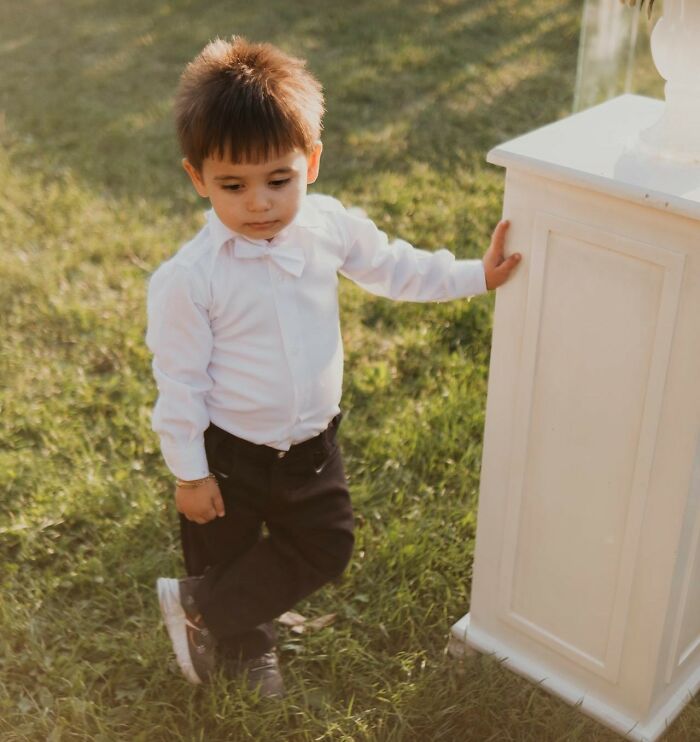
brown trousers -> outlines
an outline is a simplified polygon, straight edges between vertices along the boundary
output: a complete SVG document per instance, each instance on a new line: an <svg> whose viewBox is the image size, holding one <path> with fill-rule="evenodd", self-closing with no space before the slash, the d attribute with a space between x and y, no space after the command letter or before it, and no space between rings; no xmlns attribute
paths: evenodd
<svg viewBox="0 0 700 742"><path fill-rule="evenodd" d="M225 506L225 516L202 525L189 521L180 513L181 540L187 574L204 576L194 597L204 620L225 653L245 658L258 656L274 646L276 639L272 620L295 605L299 601L342 573L350 559L354 542L352 509L340 450L335 436L342 416L338 415L323 433L293 447L283 457L274 449L245 441L212 424L205 432L205 447L210 470L217 476Z"/></svg>

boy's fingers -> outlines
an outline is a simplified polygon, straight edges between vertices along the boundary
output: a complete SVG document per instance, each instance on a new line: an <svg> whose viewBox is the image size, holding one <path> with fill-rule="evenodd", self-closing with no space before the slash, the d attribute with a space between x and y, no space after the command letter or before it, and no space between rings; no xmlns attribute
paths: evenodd
<svg viewBox="0 0 700 742"><path fill-rule="evenodd" d="M505 234L509 225L509 220L501 220L496 226L492 235L491 243L484 257L485 264L495 268L501 265L504 259L504 254Z"/></svg>
<svg viewBox="0 0 700 742"><path fill-rule="evenodd" d="M212 499L212 504L214 508L215 512L212 517L223 517L225 514L225 509L223 500L220 492L216 492Z"/></svg>
<svg viewBox="0 0 700 742"><path fill-rule="evenodd" d="M517 266L521 259L521 254L517 253L506 259L496 267L493 269L496 275L496 284L492 287L495 288L503 284L508 278L513 269Z"/></svg>
<svg viewBox="0 0 700 742"><path fill-rule="evenodd" d="M510 273L516 266L520 260L520 254L516 253L503 261L496 269L497 270L506 275L510 274Z"/></svg>
<svg viewBox="0 0 700 742"><path fill-rule="evenodd" d="M199 515L190 519L196 523L202 525L214 520L217 516L216 512L212 508L208 513Z"/></svg>
<svg viewBox="0 0 700 742"><path fill-rule="evenodd" d="M510 223L508 220L501 220L495 227L492 237L492 245L496 250L498 255L502 255L505 241L505 235Z"/></svg>

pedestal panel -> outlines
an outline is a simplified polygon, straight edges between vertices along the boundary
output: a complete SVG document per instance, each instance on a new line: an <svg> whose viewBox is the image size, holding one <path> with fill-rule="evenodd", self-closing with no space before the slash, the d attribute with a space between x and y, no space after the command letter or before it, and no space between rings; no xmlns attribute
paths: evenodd
<svg viewBox="0 0 700 742"><path fill-rule="evenodd" d="M612 681L617 678L639 534L644 508L683 269L683 255L541 212L536 216L523 343L524 351L514 419L514 438L499 588L501 617L561 654Z"/></svg>

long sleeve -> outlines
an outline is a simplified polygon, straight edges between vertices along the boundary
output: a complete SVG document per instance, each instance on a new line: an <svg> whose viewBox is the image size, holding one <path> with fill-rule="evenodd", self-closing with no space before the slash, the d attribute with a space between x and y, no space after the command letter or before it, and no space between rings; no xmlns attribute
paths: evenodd
<svg viewBox="0 0 700 742"><path fill-rule="evenodd" d="M487 292L483 263L480 259L456 260L453 254L445 249L432 252L416 248L401 239L390 242L386 234L377 228L371 220L345 213L335 215L346 238L346 255L339 272L374 294L396 300L425 302L430 301L443 301L476 295Z"/></svg>
<svg viewBox="0 0 700 742"><path fill-rule="evenodd" d="M186 267L171 260L161 266L152 276L148 288L148 323L146 342L153 355L152 367L159 393L152 417L152 429L159 434L163 456L168 467L177 476L184 479L195 479L205 476L209 471L204 446L203 433L210 421L204 398L214 385L207 371L213 347L212 333L202 289L197 293L196 277Z"/></svg>

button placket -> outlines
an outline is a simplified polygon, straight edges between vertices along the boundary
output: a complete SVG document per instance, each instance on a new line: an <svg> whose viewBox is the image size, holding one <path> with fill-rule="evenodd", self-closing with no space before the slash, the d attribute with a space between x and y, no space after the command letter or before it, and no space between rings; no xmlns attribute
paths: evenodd
<svg viewBox="0 0 700 742"><path fill-rule="evenodd" d="M300 397L300 391L303 385L299 380L303 380L303 364L300 360L300 355L297 351L299 347L300 333L299 313L293 291L287 291L288 282L282 280L284 271L268 260L268 269L272 284L275 307L286 357L294 389L294 407L292 411L292 418L298 417L301 402Z"/></svg>

